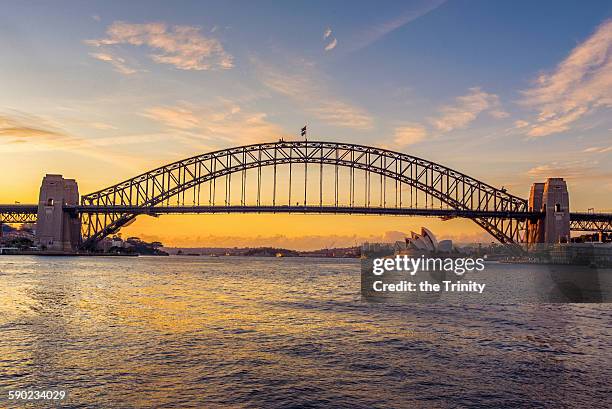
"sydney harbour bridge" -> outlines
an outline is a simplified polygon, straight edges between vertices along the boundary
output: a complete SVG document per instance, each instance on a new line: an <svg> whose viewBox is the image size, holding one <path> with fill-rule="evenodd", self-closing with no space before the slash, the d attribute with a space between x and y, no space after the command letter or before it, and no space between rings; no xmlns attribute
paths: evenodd
<svg viewBox="0 0 612 409"><path fill-rule="evenodd" d="M133 222L138 215L158 216L163 214L192 213L295 213L423 216L470 219L502 243L557 243L569 240L570 231L612 232L612 214L570 212L567 183L559 177L532 185L529 198L523 198L440 164L407 154L374 147L346 143L278 140L278 142L254 144L206 153L162 166L98 191L80 196L76 181L57 175L44 176L38 204L0 205L0 223L37 223L37 237L41 248L63 251L93 250L98 242Z"/></svg>

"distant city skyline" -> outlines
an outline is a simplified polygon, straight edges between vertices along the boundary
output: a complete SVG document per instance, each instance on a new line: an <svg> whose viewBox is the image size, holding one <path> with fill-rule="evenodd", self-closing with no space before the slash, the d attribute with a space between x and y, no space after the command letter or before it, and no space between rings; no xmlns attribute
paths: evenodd
<svg viewBox="0 0 612 409"><path fill-rule="evenodd" d="M532 183L559 176L568 180L571 209L587 211L588 206L612 212L612 4L608 2L506 2L430 0L379 4L372 2L183 2L179 8L165 2L5 2L0 20L0 147L4 171L0 175L0 203L36 203L41 179L47 172L77 179L81 194L90 193L163 164L213 150L250 143L299 138L300 128L307 122L310 139L351 142L393 149L438 162L525 198ZM122 233L181 247L265 245L303 249L352 245L364 239L395 238L425 225L439 237L462 241L493 241L471 221L369 216L246 215L185 216L141 217Z"/></svg>

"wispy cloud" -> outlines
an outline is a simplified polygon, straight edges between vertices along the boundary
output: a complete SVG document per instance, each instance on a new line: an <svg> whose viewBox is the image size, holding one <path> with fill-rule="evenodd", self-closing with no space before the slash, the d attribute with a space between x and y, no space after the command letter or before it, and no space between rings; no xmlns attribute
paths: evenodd
<svg viewBox="0 0 612 409"><path fill-rule="evenodd" d="M434 10L444 4L446 0L430 0L422 2L415 7L407 10L398 16L381 23L375 25L367 29L359 35L357 37L356 41L349 47L349 51L355 51L368 46L383 38L390 33L419 18Z"/></svg>
<svg viewBox="0 0 612 409"><path fill-rule="evenodd" d="M44 141L62 139L66 137L61 130L58 129L46 120L42 118L30 115L19 113L15 113L11 115L0 114L0 138L5 141L12 142L23 142L32 140L39 141Z"/></svg>
<svg viewBox="0 0 612 409"><path fill-rule="evenodd" d="M330 43L325 46L325 51L330 51L334 49L337 46L338 42L336 38L333 38L333 39Z"/></svg>
<svg viewBox="0 0 612 409"><path fill-rule="evenodd" d="M90 56L101 61L107 62L114 66L114 70L122 74L129 75L139 71L130 67L126 64L125 59L116 56L109 52L99 52L97 53L89 53Z"/></svg>
<svg viewBox="0 0 612 409"><path fill-rule="evenodd" d="M324 47L325 51L330 51L334 49L337 46L338 42L336 38L335 37L331 37L332 33L332 29L331 28L327 28L324 32L323 37L324 40L330 40L326 46Z"/></svg>
<svg viewBox="0 0 612 409"><path fill-rule="evenodd" d="M588 39L573 49L567 58L560 63L553 72L540 75L533 87L523 92L524 97L523 104L538 110L538 117L527 129L527 135L534 137L539 137L553 134L569 130L574 123L584 116L599 108L612 108L612 20L605 20Z"/></svg>
<svg viewBox="0 0 612 409"><path fill-rule="evenodd" d="M412 124L404 126L397 127L394 132L394 144L401 147L417 143L425 139L427 132L424 126L417 124Z"/></svg>
<svg viewBox="0 0 612 409"><path fill-rule="evenodd" d="M182 106L159 106L157 107L153 107L146 110L143 115L146 117L153 119L166 125L169 127L179 129L195 129L199 127L201 122L195 113L189 108Z"/></svg>
<svg viewBox="0 0 612 409"><path fill-rule="evenodd" d="M115 147L119 145L149 143L153 141L166 139L168 135L123 135L95 138L85 138L71 134L56 120L37 115L12 110L8 112L0 112L0 152L5 154L60 151L69 152L104 162L112 163L117 166L130 169L137 164L138 159L131 156L115 152L109 152L109 147ZM90 126L102 125L106 128L107 124L94 123Z"/></svg>
<svg viewBox="0 0 612 409"><path fill-rule="evenodd" d="M440 131L445 132L449 132L453 130L465 128L470 124L483 112L488 112L493 118L504 118L509 115L501 109L498 95L488 93L482 90L478 87L469 88L468 94L456 98L454 104L443 106L440 110L440 114L430 119L431 123Z"/></svg>
<svg viewBox="0 0 612 409"><path fill-rule="evenodd" d="M197 106L184 102L171 106L158 106L147 109L142 115L154 120L175 131L182 131L184 135L199 139L207 139L213 141L223 140L232 144L242 144L274 140L286 134L279 125L270 122L265 113L245 110L236 103L226 101L212 106Z"/></svg>
<svg viewBox="0 0 612 409"><path fill-rule="evenodd" d="M600 147L590 147L583 150L583 153L603 153L612 152L612 145L608 146Z"/></svg>
<svg viewBox="0 0 612 409"><path fill-rule="evenodd" d="M258 67L259 77L265 86L274 91L290 98L304 108L304 110L325 122L335 126L363 130L372 129L374 121L371 115L365 110L347 101L337 98L330 94L327 83L316 70L313 64L306 62L287 66L294 71L289 72L254 59L254 64Z"/></svg>
<svg viewBox="0 0 612 409"><path fill-rule="evenodd" d="M226 52L219 40L203 36L199 27L181 25L169 26L163 23L134 24L118 21L108 27L105 38L84 41L89 45L103 49L124 44L136 46L145 46L152 50L150 56L153 61L164 64L169 64L179 69L186 70L205 70L228 69L233 67L233 57ZM109 53L97 53L106 57ZM113 63L114 59L104 60Z"/></svg>
<svg viewBox="0 0 612 409"><path fill-rule="evenodd" d="M528 126L529 126L529 122L522 120L516 120L514 123L515 128L519 129L524 128Z"/></svg>
<svg viewBox="0 0 612 409"><path fill-rule="evenodd" d="M112 125L106 123L98 122L94 122L90 124L90 126L96 129L103 130L114 130L118 129L118 128Z"/></svg>
<svg viewBox="0 0 612 409"><path fill-rule="evenodd" d="M485 92L478 87L471 87L466 95L456 97L453 104L442 106L434 116L427 118L429 125L421 123L411 123L398 126L394 129L393 140L387 140L387 146L401 147L424 141L429 134L433 138L437 138L448 132L458 129L462 129L468 127L481 113L486 113L496 119L506 118L510 115L502 109L499 99L497 95Z"/></svg>
<svg viewBox="0 0 612 409"><path fill-rule="evenodd" d="M322 101L315 107L310 108L310 112L326 123L341 127L357 129L371 129L373 126L373 120L369 113L347 102L331 99L333 100Z"/></svg>
<svg viewBox="0 0 612 409"><path fill-rule="evenodd" d="M568 161L560 162L556 161L536 166L527 171L527 175L533 178L542 180L551 177L562 177L569 180L582 179L587 179L591 180L596 179L600 179L609 180L612 176L612 172L608 171L605 171L598 167L598 162L582 160L578 160L576 161Z"/></svg>

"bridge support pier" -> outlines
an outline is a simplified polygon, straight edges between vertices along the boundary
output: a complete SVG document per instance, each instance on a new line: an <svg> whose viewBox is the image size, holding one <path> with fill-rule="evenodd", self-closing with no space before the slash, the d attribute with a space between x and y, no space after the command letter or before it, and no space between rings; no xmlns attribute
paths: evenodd
<svg viewBox="0 0 612 409"><path fill-rule="evenodd" d="M79 218L71 215L64 211L63 205L79 205L79 200L78 185L74 179L65 179L60 175L55 175L47 174L42 181L39 197L36 231L36 235L39 246L44 249L55 251L75 251L79 246L81 239L81 223Z"/></svg>
<svg viewBox="0 0 612 409"><path fill-rule="evenodd" d="M566 182L561 178L548 178L545 183L534 183L531 188L529 200L529 211L540 211L544 213L544 218L534 221L528 221L527 230L527 243L558 243L569 242L570 238L570 226L569 195Z"/></svg>

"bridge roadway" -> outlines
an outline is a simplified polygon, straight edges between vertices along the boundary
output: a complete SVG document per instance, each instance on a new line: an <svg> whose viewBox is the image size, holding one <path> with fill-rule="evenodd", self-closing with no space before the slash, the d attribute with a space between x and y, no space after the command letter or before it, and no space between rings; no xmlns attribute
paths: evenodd
<svg viewBox="0 0 612 409"><path fill-rule="evenodd" d="M380 207L336 206L237 206L157 206L151 207L129 206L105 206L82 205L78 206L64 206L65 211L72 214L111 214L124 213L157 216L163 214L263 213L337 214L414 216L437 217L445 219L458 218L491 217L524 220L536 220L544 215L540 212L491 211L440 209ZM612 231L612 213L596 213L570 212L571 227L572 231ZM34 204L0 204L0 223L31 223L36 221L38 206Z"/></svg>
<svg viewBox="0 0 612 409"><path fill-rule="evenodd" d="M481 211L446 209L403 208L387 207L329 206L318 206L314 205L302 206L271 206L261 205L257 206L235 205L233 206L160 206L148 207L126 206L65 206L66 211L78 213L122 213L155 215L166 214L212 213L278 213L349 214L372 215L395 215L441 217L449 218L460 217L493 217L519 219L526 219L532 217L536 219L540 216L539 212L488 211Z"/></svg>

